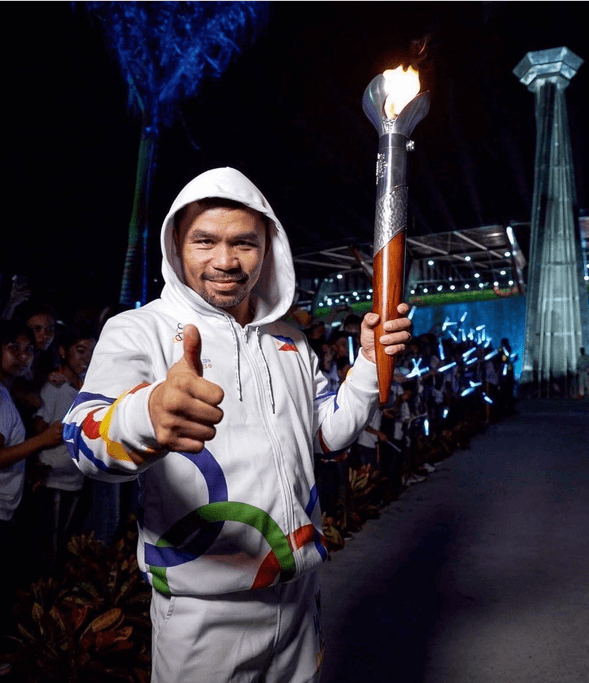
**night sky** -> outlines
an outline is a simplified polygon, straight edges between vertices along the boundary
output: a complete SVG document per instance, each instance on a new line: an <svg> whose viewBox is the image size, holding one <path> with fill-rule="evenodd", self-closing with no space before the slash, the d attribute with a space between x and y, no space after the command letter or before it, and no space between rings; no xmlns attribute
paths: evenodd
<svg viewBox="0 0 589 683"><path fill-rule="evenodd" d="M295 253L372 238L374 211L374 168L378 136L360 108L363 91L374 75L411 59L413 41L427 39L427 56L420 64L422 88L431 91L431 112L413 131L417 150L409 157L410 233L418 235L529 219L532 198L535 137L534 97L511 72L528 51L565 46L588 61L587 2L271 2L268 21L257 41L230 68L221 81L204 83L200 96L180 103L175 125L162 131L152 197L154 280L159 278L159 228L169 205L184 184L203 170L217 166L235 166L251 178L264 192L288 230ZM134 186L140 125L127 108L127 88L100 26L92 21L82 3L6 2L1 5L5 127L3 139L5 172L2 260L0 270L6 277L16 273L28 275L34 294L53 304L66 317L79 306L101 307L118 299ZM587 129L589 64L583 64L566 92L580 209L588 209L589 150Z"/></svg>

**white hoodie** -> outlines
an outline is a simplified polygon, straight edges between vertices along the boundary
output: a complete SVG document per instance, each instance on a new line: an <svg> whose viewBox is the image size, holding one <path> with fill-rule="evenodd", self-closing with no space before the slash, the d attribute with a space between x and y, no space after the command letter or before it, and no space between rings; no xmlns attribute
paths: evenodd
<svg viewBox="0 0 589 683"><path fill-rule="evenodd" d="M375 366L360 354L351 373L336 395L327 391L327 383L303 333L280 320L291 307L295 290L295 276L291 252L285 231L262 194L245 176L230 167L208 171L191 181L176 198L162 227L163 273L166 283L160 299L108 320L97 345L82 389L65 420L65 438L71 454L82 471L92 477L120 483L138 477L140 492L138 562L148 581L162 594L211 595L259 588L295 578L317 567L326 557L313 465L313 452L335 452L348 446L362 431L376 403L378 394ZM251 295L255 310L254 321L242 328L228 312L210 305L182 282L182 269L173 241L174 214L184 205L208 197L232 198L264 214L270 218L271 243L258 282ZM127 453L151 454L158 449L148 410L149 394L183 355L182 328L189 323L197 325L202 341L203 376L224 389L223 418L214 437L199 454L166 452L137 467Z"/></svg>

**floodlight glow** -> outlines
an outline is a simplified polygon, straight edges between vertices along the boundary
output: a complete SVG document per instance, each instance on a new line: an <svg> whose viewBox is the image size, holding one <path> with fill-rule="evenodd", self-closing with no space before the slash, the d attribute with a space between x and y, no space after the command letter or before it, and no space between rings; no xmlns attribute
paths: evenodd
<svg viewBox="0 0 589 683"><path fill-rule="evenodd" d="M510 251L506 251L504 255L507 258L511 257L511 253Z"/></svg>
<svg viewBox="0 0 589 683"><path fill-rule="evenodd" d="M468 283L464 285L465 289L470 289L470 285Z"/></svg>
<svg viewBox="0 0 589 683"><path fill-rule="evenodd" d="M464 260L470 262L472 260L470 256L468 256L468 255L464 257Z"/></svg>
<svg viewBox="0 0 589 683"><path fill-rule="evenodd" d="M341 273L336 275L337 279L343 279L343 275Z"/></svg>

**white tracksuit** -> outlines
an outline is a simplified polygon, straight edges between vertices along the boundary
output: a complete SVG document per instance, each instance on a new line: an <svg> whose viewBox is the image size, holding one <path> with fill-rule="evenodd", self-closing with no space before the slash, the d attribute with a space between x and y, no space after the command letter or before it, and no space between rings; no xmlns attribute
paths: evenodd
<svg viewBox="0 0 589 683"><path fill-rule="evenodd" d="M351 373L336 395L327 392L327 383L303 333L281 321L293 302L295 274L287 235L264 197L246 177L231 168L208 171L187 184L174 202L162 228L163 271L166 284L160 299L108 320L96 348L82 389L66 419L65 439L79 468L90 477L120 482L138 477L140 493L138 560L143 574L157 592L151 607L154 624L154 683L256 681L263 670L266 681L310 681L321 658L313 572L326 558L313 466L313 450L336 451L347 447L364 428L378 397L375 366L360 354ZM232 316L206 302L182 282L182 270L172 237L174 214L184 205L208 196L234 199L270 217L271 244L251 300L255 308L254 321L242 328ZM148 413L148 395L183 354L182 329L189 322L198 326L202 341L203 376L224 388L223 417L213 438L199 454L167 452L137 467L127 453L151 454L159 449ZM195 620L173 616L198 611L200 625L187 635ZM235 605L253 610L249 617L236 613ZM194 654L210 638L201 658ZM215 630L207 621L215 610ZM211 646L221 637L220 651ZM219 611L227 616L224 623L219 622ZM268 605L274 605L271 619L267 614ZM243 627L255 621L261 628Z"/></svg>

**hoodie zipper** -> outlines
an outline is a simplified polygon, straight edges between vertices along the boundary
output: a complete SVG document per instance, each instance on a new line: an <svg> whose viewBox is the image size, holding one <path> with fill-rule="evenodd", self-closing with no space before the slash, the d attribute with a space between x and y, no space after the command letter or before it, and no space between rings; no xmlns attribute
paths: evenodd
<svg viewBox="0 0 589 683"><path fill-rule="evenodd" d="M253 370L256 386L256 391L260 405L260 411L264 427L272 445L283 495L283 499L285 503L285 512L287 527L285 536L295 530L294 513L294 502L290 487L283 454L278 437L275 432L268 418L267 405L265 398L264 383L264 379L255 358L248 345L247 332L246 328L240 328L242 332L246 356ZM299 569L296 555L293 551L293 556L296 573ZM266 362L265 357L262 361Z"/></svg>

